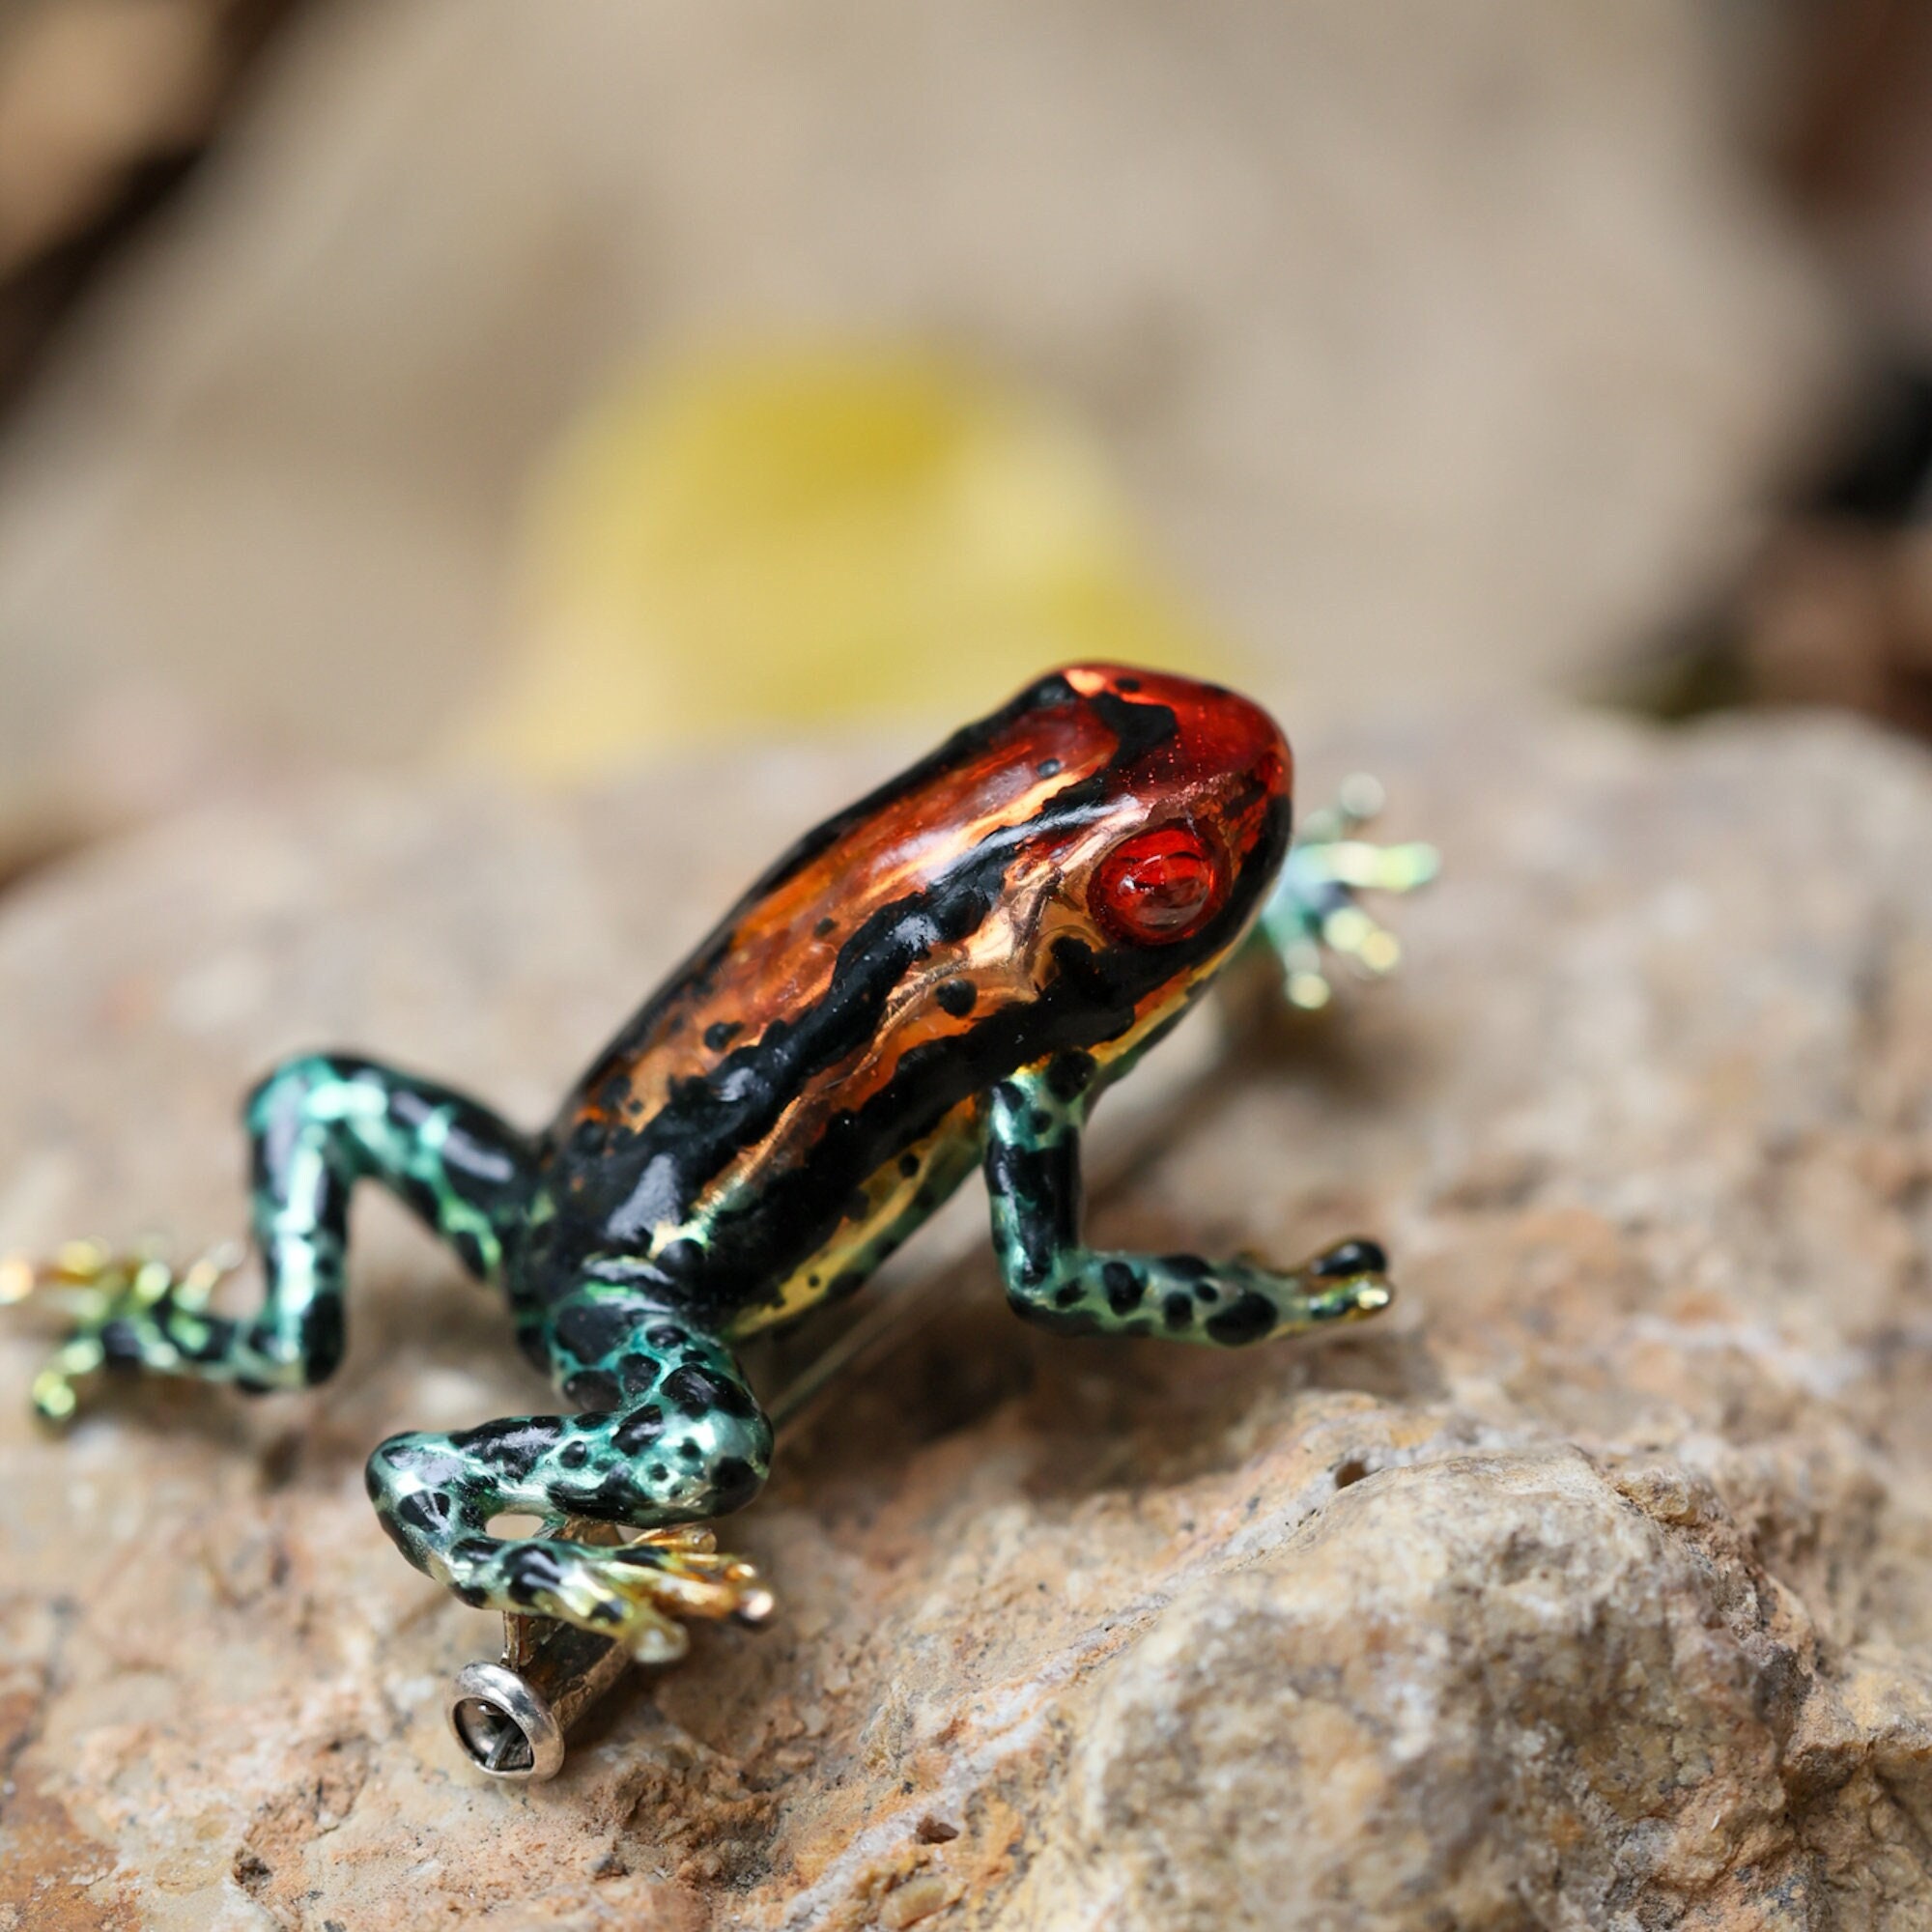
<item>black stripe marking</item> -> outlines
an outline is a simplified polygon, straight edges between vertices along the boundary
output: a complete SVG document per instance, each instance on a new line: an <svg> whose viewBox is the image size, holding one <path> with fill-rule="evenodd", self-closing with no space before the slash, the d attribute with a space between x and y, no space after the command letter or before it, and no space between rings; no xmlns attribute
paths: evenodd
<svg viewBox="0 0 1932 1932"><path fill-rule="evenodd" d="M796 1094L875 1039L889 999L937 947L968 938L1002 901L1012 859L1043 835L1078 826L1121 791L1125 773L1175 737L1179 724L1169 708L1102 693L1083 700L1058 677L1043 682L807 837L757 884L672 982L635 1017L568 1102L553 1155L559 1212L531 1250L532 1275L557 1283L634 1247L648 1228L689 1218L712 1181L772 1132ZM1084 700L1118 740L1108 765L1054 795L1029 822L992 832L925 890L875 910L841 944L826 992L812 1007L769 1021L758 1037L736 1046L707 1077L674 1081L660 1113L643 1123L576 1117L586 1094L623 1078L629 1058L671 1002L701 996L747 911L851 828L966 758L1029 710ZM1053 1060L1059 1088L1077 1092L1094 1065L1088 1050L1130 1030L1139 1001L1233 940L1288 847L1286 800L1276 802L1227 905L1182 947L1094 951L1065 939L1054 950L1052 975L1033 1001L1005 1004L960 1033L908 1049L887 1084L859 1109L833 1115L802 1164L768 1179L743 1210L717 1218L686 1279L673 1283L665 1267L626 1261L625 1278L717 1321L776 1279L783 1279L831 1237L853 1190L934 1129L951 1110L1020 1065Z"/></svg>

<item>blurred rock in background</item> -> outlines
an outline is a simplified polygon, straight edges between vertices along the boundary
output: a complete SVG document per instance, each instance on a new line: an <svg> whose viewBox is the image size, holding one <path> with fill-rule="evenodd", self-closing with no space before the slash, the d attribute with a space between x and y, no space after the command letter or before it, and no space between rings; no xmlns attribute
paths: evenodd
<svg viewBox="0 0 1932 1932"><path fill-rule="evenodd" d="M76 303L184 184L294 0L9 0L0 9L0 427L46 355L56 354ZM142 671L136 637L99 665L70 668L53 643L36 650L9 636L0 647L0 883L87 834L141 815L190 791L200 775L201 732L177 696Z"/></svg>
<svg viewBox="0 0 1932 1932"><path fill-rule="evenodd" d="M35 355L99 264L182 180L238 94L240 83L293 0L11 0L0 12L0 398L13 395L33 366Z"/></svg>
<svg viewBox="0 0 1932 1932"><path fill-rule="evenodd" d="M316 0L278 37L211 157L71 319L0 439L0 819L106 821L270 764L410 759L445 745L503 691L547 718L607 708L582 688L540 699L542 629L526 597L531 490L638 367L681 374L722 345L785 356L799 344L926 346L1074 428L1146 533L1145 582L1186 586L1200 634L1221 639L1297 727L1357 706L1486 687L1577 684L1736 570L1772 485L1833 406L1846 351L1828 281L1733 135L1731 31L1688 0L1501 0L1489 8L1124 4L747 7ZM887 691L909 703L920 680L852 656L834 682L772 673L762 636L664 632L655 648L768 723L804 688L818 711ZM928 709L957 711L957 667ZM978 696L1011 682L988 662Z"/></svg>
<svg viewBox="0 0 1932 1932"><path fill-rule="evenodd" d="M1756 67L1759 141L1774 178L1785 186L1844 302L1862 372L1841 410L1821 422L1813 452L1738 571L1636 663L1617 692L1671 715L1740 703L1840 706L1932 739L1932 14L1911 0L1848 0L1843 4L1786 7L1787 30Z"/></svg>
<svg viewBox="0 0 1932 1932"><path fill-rule="evenodd" d="M1913 0L1812 0L1784 10L1793 21L1767 80L1770 99L1763 133L1773 165L1815 228L1818 242L1876 337L1898 351L1932 359L1932 14Z"/></svg>

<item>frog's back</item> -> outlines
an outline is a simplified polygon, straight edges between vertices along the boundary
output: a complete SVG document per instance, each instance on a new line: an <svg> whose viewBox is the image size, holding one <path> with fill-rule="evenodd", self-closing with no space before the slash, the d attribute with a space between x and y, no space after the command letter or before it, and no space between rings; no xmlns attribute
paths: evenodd
<svg viewBox="0 0 1932 1932"><path fill-rule="evenodd" d="M1059 999L1042 995L1045 951L1067 940L1070 907L1055 902L1067 856L1122 810L1120 775L1176 734L1173 705L1119 694L1123 674L1078 668L1039 682L804 838L755 885L600 1056L568 1098L550 1135L554 1201L571 1247L643 1258L668 1291L742 1328L780 1317L853 1279L872 1235L928 1212L970 1166L971 1097L1021 1065L1057 1050L1087 1050L1132 1030L1140 995L1136 980L1091 969ZM1147 685L1204 694L1211 688L1148 676ZM801 1274L824 1251L828 1266Z"/></svg>

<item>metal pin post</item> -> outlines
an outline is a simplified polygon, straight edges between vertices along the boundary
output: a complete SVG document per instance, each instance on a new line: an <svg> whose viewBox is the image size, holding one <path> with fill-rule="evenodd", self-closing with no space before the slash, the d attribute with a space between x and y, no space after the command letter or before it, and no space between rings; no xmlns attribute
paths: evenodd
<svg viewBox="0 0 1932 1932"><path fill-rule="evenodd" d="M634 1659L625 1643L558 1620L509 1613L503 1617L504 1640L500 1661L470 1662L454 1679L445 1711L455 1740L474 1766L494 1777L518 1782L541 1781L554 1776L564 1763L566 1735L576 1722L622 1678ZM549 1534L575 1543L614 1548L634 1541L618 1525L572 1518ZM710 1532L689 1525L673 1531L647 1532L641 1541L682 1539L689 1548L711 1548ZM773 1605L768 1592L754 1591L737 1614L741 1622L761 1622Z"/></svg>
<svg viewBox="0 0 1932 1932"><path fill-rule="evenodd" d="M449 1724L459 1744L475 1767L496 1777L513 1781L540 1781L554 1776L564 1763L566 1735L578 1719L620 1680L632 1661L623 1644L569 1624L519 1616L505 1616L505 1650L500 1662L476 1662L468 1665L455 1679L448 1704Z"/></svg>

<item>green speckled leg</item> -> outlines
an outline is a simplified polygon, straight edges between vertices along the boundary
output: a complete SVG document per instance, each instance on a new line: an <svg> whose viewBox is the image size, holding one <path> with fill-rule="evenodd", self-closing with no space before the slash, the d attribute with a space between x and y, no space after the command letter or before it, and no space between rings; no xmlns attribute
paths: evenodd
<svg viewBox="0 0 1932 1932"><path fill-rule="evenodd" d="M1208 1262L1192 1255L1154 1256L1096 1251L1081 1244L1079 1144L1086 1101L1078 1056L1041 1068L1028 1069L993 1090L983 1112L984 1168L991 1204L994 1241L1010 1303L1024 1317L1065 1333L1144 1336L1235 1347L1371 1316L1386 1307L1393 1297L1380 1249L1364 1239L1342 1242L1293 1272L1278 1272L1245 1261Z"/></svg>
<svg viewBox="0 0 1932 1932"><path fill-rule="evenodd" d="M551 1324L554 1368L571 1399L596 1405L576 1415L507 1418L454 1435L417 1433L391 1437L369 1460L368 1488L385 1528L411 1562L472 1605L560 1619L622 1638L644 1661L668 1662L686 1646L680 1618L734 1616L754 1622L771 1605L750 1566L673 1527L733 1511L755 1495L768 1470L773 1435L727 1349L663 1310L599 1284L560 1302ZM492 1538L486 1526L499 1512L535 1515L554 1530L576 1518L653 1532L646 1542L612 1548L556 1537Z"/></svg>
<svg viewBox="0 0 1932 1932"><path fill-rule="evenodd" d="M345 1337L343 1302L347 1211L353 1184L366 1179L386 1186L447 1241L468 1269L484 1280L501 1279L505 1233L520 1222L528 1188L528 1159L519 1136L488 1111L461 1095L369 1062L342 1056L305 1056L278 1066L248 1097L243 1114L250 1138L252 1223L265 1275L265 1302L252 1318L235 1320L206 1312L211 1273L194 1269L177 1282L157 1261L129 1266L103 1257L96 1294L79 1329L35 1384L35 1404L49 1420L64 1421L75 1408L74 1380L103 1364L235 1383L251 1391L302 1387L325 1379L340 1362Z"/></svg>
<svg viewBox="0 0 1932 1932"><path fill-rule="evenodd" d="M1378 976L1393 970L1400 958L1400 943L1361 908L1357 897L1364 890L1406 894L1434 880L1441 866L1436 849L1423 842L1379 846L1358 836L1382 808L1381 788L1374 780L1359 775L1345 782L1336 806L1312 813L1298 830L1281 872L1258 919L1253 943L1271 947L1281 966L1285 994L1292 1004L1310 1010L1326 1005L1332 994L1327 955L1349 958L1362 971Z"/></svg>

